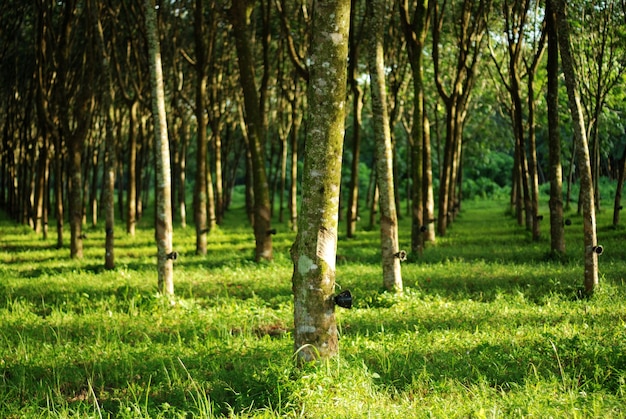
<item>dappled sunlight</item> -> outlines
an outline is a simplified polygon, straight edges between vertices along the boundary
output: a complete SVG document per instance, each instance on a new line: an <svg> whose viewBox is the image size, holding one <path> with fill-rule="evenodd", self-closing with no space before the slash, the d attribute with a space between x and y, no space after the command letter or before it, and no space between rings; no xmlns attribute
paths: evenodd
<svg viewBox="0 0 626 419"><path fill-rule="evenodd" d="M324 416L329 410L343 417L358 417L382 409L390 417L472 415L488 404L504 415L515 412L533 415L581 406L590 415L596 411L588 403L592 398L602 412L622 403L626 373L626 313L623 302L626 297L626 257L622 230L606 227L608 215L599 215L599 235L606 250L600 260L601 286L591 299L581 299L582 259L575 244L581 234L577 218L568 232L568 257L556 261L548 257L546 238L536 242L504 212L505 202L469 202L450 229L419 257L412 254L402 266L404 293L397 295L383 291L378 230L358 231L353 240L339 234L335 292L350 290L353 297L352 310L336 309L341 356L320 365L297 369L293 361L293 329L292 263L289 253L295 234L279 225L274 240L274 262L255 263L253 235L232 220L209 234L208 255L196 256L193 229L174 230L175 246L181 254L174 264L176 297L169 298L157 294L156 250L151 229L140 229L134 238L121 233L116 239L116 269L103 269L103 232L89 231L83 260L70 260L68 249L57 249L23 229L2 228L0 276L0 384L5 392L0 401L4 406L26 397L52 400L58 408L90 414L97 398L100 408L115 415L129 408L147 418L155 412L211 411L215 416L250 416L264 412L270 416ZM401 220L400 245L407 250L410 239L409 219Z"/></svg>

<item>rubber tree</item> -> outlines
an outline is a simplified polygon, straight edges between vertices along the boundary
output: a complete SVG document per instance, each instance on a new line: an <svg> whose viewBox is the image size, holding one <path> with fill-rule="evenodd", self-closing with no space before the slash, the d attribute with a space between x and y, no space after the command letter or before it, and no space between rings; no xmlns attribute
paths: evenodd
<svg viewBox="0 0 626 419"><path fill-rule="evenodd" d="M412 10L409 5L413 2L406 0L400 0L400 19L403 31L412 72L413 88L413 122L410 134L411 138L412 170L411 174L412 184L411 198L412 206L411 248L413 253L422 254L428 221L424 219L424 197L428 187L425 188L424 175L424 166L429 167L429 163L425 165L424 142L424 94L423 61L425 43L428 30L428 0L420 0L416 2Z"/></svg>
<svg viewBox="0 0 626 419"><path fill-rule="evenodd" d="M94 104L93 89L93 66L87 63L93 62L93 51L90 44L90 27L81 27L81 23L88 21L79 11L75 1L68 1L63 6L59 34L57 64L56 70L58 75L56 95L56 103L58 107L59 123L59 137L66 142L68 151L68 191L70 234L70 257L79 259L83 257L83 240L84 236L82 232L83 214L83 178L82 155L91 124ZM83 48L74 48L80 36L87 39L87 46ZM79 60L83 65L82 70L78 70L77 66L73 65L74 60Z"/></svg>
<svg viewBox="0 0 626 419"><path fill-rule="evenodd" d="M602 172L601 159L603 145L600 130L611 94L623 82L626 69L626 52L623 47L626 40L625 26L626 22L623 12L625 2L614 0L599 2L584 1L580 2L568 2L570 10L575 10L577 25L572 27L572 37L578 41L572 44L575 66L579 80L579 88L586 124L586 131L590 148L590 155L595 197L596 210L601 211L601 202L599 180Z"/></svg>
<svg viewBox="0 0 626 419"><path fill-rule="evenodd" d="M359 24L357 16L357 9L358 0L351 0L351 8L349 42L348 80L352 97L352 156L350 170L350 180L348 186L348 199L346 217L346 236L349 238L354 238L359 217L359 171L362 136L362 114L364 98L364 92L359 80L360 75L359 62L359 55L363 25Z"/></svg>
<svg viewBox="0 0 626 419"><path fill-rule="evenodd" d="M291 110L291 129L290 136L291 162L289 196L290 223L292 231L297 231L298 213L297 209L298 143L299 132L302 121L302 109L303 104L301 80L308 82L309 76L308 68L302 57L309 43L310 27L310 19L307 7L307 0L296 2L281 0L275 1L282 28L282 35L286 40L285 45L293 66L293 83L291 83L291 90L288 94ZM294 33L301 41L298 45L294 39ZM290 12L287 8L288 4L294 5Z"/></svg>
<svg viewBox="0 0 626 419"><path fill-rule="evenodd" d="M230 16L233 27L241 87L243 92L245 126L247 131L251 170L254 200L253 205L253 222L255 241L255 260L260 261L273 259L271 227L271 216L269 186L266 174L263 145L266 131L264 109L264 102L266 85L262 85L258 92L255 77L255 63L251 48L249 29L250 25L250 17L254 7L254 2L249 0L233 0L230 10Z"/></svg>
<svg viewBox="0 0 626 419"><path fill-rule="evenodd" d="M546 10L546 27L548 48L547 65L547 96L549 159L550 197L549 201L550 219L550 232L551 252L562 255L566 252L565 241L563 211L564 207L563 200L561 152L561 142L559 132L558 97L558 80L559 76L558 57L558 44L555 12L551 1L548 0Z"/></svg>
<svg viewBox="0 0 626 419"><path fill-rule="evenodd" d="M196 169L194 189L194 220L196 231L196 254L203 255L207 254L207 235L209 230L207 216L207 119L205 109L206 86L207 82L206 65L208 58L206 52L204 25L203 0L196 0L194 12L194 36L196 81L195 90L195 111L197 128L196 133Z"/></svg>
<svg viewBox="0 0 626 419"><path fill-rule="evenodd" d="M440 6L437 2L431 2L432 26L432 52L436 86L446 110L445 143L443 153L443 165L440 170L439 200L437 225L438 235L445 236L448 225L460 209L461 202L457 192L460 182L463 130L471 98L471 93L476 80L478 64L482 55L482 48L486 25L486 19L491 7L492 0L471 1L467 0L445 2ZM449 43L442 36L451 35L455 48L443 47ZM452 56L448 57L450 65L444 67L444 53L452 51ZM454 27L453 34L448 34L444 29ZM455 21L454 26L449 21Z"/></svg>
<svg viewBox="0 0 626 419"><path fill-rule="evenodd" d="M105 137L104 186L103 184L104 191L103 195L105 211L105 269L113 269L115 266L114 239L114 225L115 221L114 212L115 205L114 201L115 181L115 136L114 132L115 116L114 99L115 101L115 92L112 78L110 49L106 45L100 12L98 2L92 1L90 5L96 34L97 43L102 57L101 64L101 68L104 84L102 93L103 103L103 109L105 113Z"/></svg>
<svg viewBox="0 0 626 419"><path fill-rule="evenodd" d="M332 357L338 353L338 341L333 294L335 287L335 270L340 184L343 146L346 91L350 0L318 0L314 6L312 40L309 56L308 110L303 169L301 213L298 222L298 233L291 250L294 267L292 280L294 297L294 349L299 363Z"/></svg>
<svg viewBox="0 0 626 419"><path fill-rule="evenodd" d="M403 287L400 264L402 258L399 247L398 230L398 221L394 189L393 152L387 106L385 74L384 45L384 32L386 12L386 0L370 0L368 17L370 40L368 47L368 62L370 78L372 117L372 123L375 139L376 162L377 178L379 193L381 245L381 254L383 273L383 285L386 290L398 293L402 292ZM423 201L420 194L419 203ZM422 151L420 147L419 154L420 158ZM420 176L420 188L422 184Z"/></svg>
<svg viewBox="0 0 626 419"><path fill-rule="evenodd" d="M161 294L172 296L174 293L173 268L173 261L177 255L172 250L173 234L171 197L171 175L170 158L164 88L160 49L154 0L144 0L144 10L150 69L152 113L154 124L156 172L156 195L155 234L157 246L158 289Z"/></svg>
<svg viewBox="0 0 626 419"><path fill-rule="evenodd" d="M568 95L568 101L571 115L575 141L577 145L577 158L580 181L580 197L582 201L583 217L584 259L584 290L587 295L592 294L598 284L598 252L596 232L596 223L594 199L594 189L591 171L591 165L588 144L578 86L578 79L574 68L575 64L571 52L569 24L567 20L565 4L564 0L550 0L556 12L559 49L561 56L561 64L565 78L565 82Z"/></svg>

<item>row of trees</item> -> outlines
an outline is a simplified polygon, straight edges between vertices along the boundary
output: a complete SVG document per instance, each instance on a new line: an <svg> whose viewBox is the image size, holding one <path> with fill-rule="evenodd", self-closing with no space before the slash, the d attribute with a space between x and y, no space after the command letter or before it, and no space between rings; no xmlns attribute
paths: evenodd
<svg viewBox="0 0 626 419"><path fill-rule="evenodd" d="M595 210L601 208L597 180L603 175L618 177L614 223L618 223L626 151L617 160L613 154L625 147L623 92L626 57L626 9L623 2L568 2L525 0L349 0L177 0L165 2L74 0L38 2L5 1L0 12L1 114L0 204L16 221L28 224L47 238L49 213L54 215L58 248L64 245L64 221L70 222L70 256L82 258L83 225L98 223L99 208L104 207L106 232L105 267L114 268L114 214L124 219L127 233L132 235L150 196L155 198L160 292L173 294L172 219L186 225L187 184L193 184L193 224L196 230L196 253L206 254L208 233L223 220L235 184L245 183L249 221L255 234L255 260L272 260L272 216L278 207L278 221L299 232L291 252L294 260L295 344L303 360L336 352L333 300L335 251L339 216L345 213L348 238L354 236L363 200L360 196L364 167L370 170L377 186L367 199L373 210L380 208L381 248L384 286L391 291L402 291L397 224L403 196L411 211L411 253L418 258L427 242L445 234L462 205L464 177L479 160L501 151L512 155L511 202L519 221L540 238L539 181L550 179L550 231L552 252L565 253L562 178L580 180L579 208L585 219L585 289L591 294L597 282ZM560 145L570 132L576 141ZM301 213L296 202L301 187Z"/></svg>

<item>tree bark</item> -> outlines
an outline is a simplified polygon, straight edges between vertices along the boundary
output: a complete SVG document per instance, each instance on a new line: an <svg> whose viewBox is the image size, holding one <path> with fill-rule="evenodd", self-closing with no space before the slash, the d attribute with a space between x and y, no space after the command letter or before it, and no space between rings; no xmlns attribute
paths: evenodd
<svg viewBox="0 0 626 419"><path fill-rule="evenodd" d="M551 1L547 1L546 14L546 29L548 34L547 83L547 100L548 122L549 152L550 200L549 199L551 251L559 255L565 254L566 249L564 231L562 177L561 150L561 142L559 132L558 97L558 79L559 75L558 60L558 44L555 12Z"/></svg>
<svg viewBox="0 0 626 419"><path fill-rule="evenodd" d="M129 129L128 136L129 140L128 145L129 149L128 154L127 206L126 207L127 214L126 221L126 231L132 238L135 234L137 219L137 127L137 112L139 104L138 100L133 100L129 105Z"/></svg>
<svg viewBox="0 0 626 419"><path fill-rule="evenodd" d="M294 304L294 347L299 363L332 357L338 354L338 338L332 293L335 287L335 270L340 183L344 129L344 111L345 102L350 4L349 0L317 1L313 13L313 36L310 53L310 77L308 89L309 116L305 150L302 192L302 204L297 237L291 251L294 264L293 280Z"/></svg>
<svg viewBox="0 0 626 419"><path fill-rule="evenodd" d="M411 173L412 185L411 197L412 207L411 249L413 253L421 255L424 247L426 222L424 220L424 193L424 96L423 67L423 51L428 29L428 0L421 0L417 2L413 21L410 20L409 5L408 0L402 0L400 4L400 18L404 33L413 79L413 122L411 130L411 153L412 169Z"/></svg>
<svg viewBox="0 0 626 419"><path fill-rule="evenodd" d="M83 236L82 232L83 212L83 193L82 154L85 140L91 123L92 101L93 97L92 92L91 68L87 68L81 79L73 81L76 89L71 88L70 76L81 78L78 74L72 72L70 66L72 33L73 23L77 16L74 3L69 2L64 5L58 50L58 81L57 100L59 111L61 138L66 141L68 150L68 192L70 231L70 257L79 259L83 257ZM74 128L70 121L73 115L77 121Z"/></svg>
<svg viewBox="0 0 626 419"><path fill-rule="evenodd" d="M613 222L613 226L619 225L620 215L620 211L622 210L621 199L624 182L626 175L626 147L619 162L618 175L617 183L616 187L614 203Z"/></svg>
<svg viewBox="0 0 626 419"><path fill-rule="evenodd" d="M300 127L302 118L302 114L299 110L300 101L298 97L300 90L297 81L298 78L297 73L294 77L295 85L292 99L290 99L292 116L291 117L292 125L290 138L291 152L291 167L290 178L291 182L290 186L289 197L290 222L292 231L297 232L298 213L297 204L297 192L298 162L298 134Z"/></svg>
<svg viewBox="0 0 626 419"><path fill-rule="evenodd" d="M206 57L205 52L203 14L203 0L196 0L194 14L194 35L196 60L195 64L196 74L195 97L195 113L197 126L196 133L196 167L194 197L194 220L196 232L196 255L206 255L207 249L208 222L207 217L207 144L207 123L205 113L205 102L207 78L205 68Z"/></svg>
<svg viewBox="0 0 626 419"><path fill-rule="evenodd" d="M115 222L114 215L115 204L114 200L115 190L115 155L116 157L114 128L115 120L114 99L115 95L113 87L113 82L111 74L111 60L105 43L103 30L98 7L98 1L91 4L94 20L97 40L102 56L102 60L101 67L104 80L103 93L103 106L105 113L105 145L104 168L104 196L105 218L105 269L113 269L115 265L114 238L114 226Z"/></svg>
<svg viewBox="0 0 626 419"><path fill-rule="evenodd" d="M444 149L444 163L440 171L439 204L437 226L439 235L444 236L448 225L460 209L460 201L457 192L459 174L462 168L461 162L462 140L463 125L465 120L476 75L476 68L481 56L481 47L486 25L486 20L491 4L491 0L482 0L475 2L464 0L458 7L458 14L444 13L436 2L430 3L433 23L432 32L432 51L436 88L446 107L446 139ZM441 57L441 36L444 32L444 17L454 20L459 28L456 32L457 36L454 40L456 54L453 58L455 67L451 75L445 74L440 65ZM442 78L448 78L450 84L447 92Z"/></svg>
<svg viewBox="0 0 626 419"><path fill-rule="evenodd" d="M372 41L369 47L369 66L372 101L372 121L375 140L377 180L379 189L381 248L383 275L383 285L385 289L392 292L401 293L403 288L401 272L398 233L398 222L395 201L394 190L392 146L387 107L383 37L386 12L385 7L385 0L371 0L370 26ZM421 221L422 198L420 193L419 199L420 219ZM422 149L420 146L418 160L422 161ZM421 191L422 180L420 175L419 183ZM419 168L421 174L421 164Z"/></svg>
<svg viewBox="0 0 626 419"><path fill-rule="evenodd" d="M423 187L424 197L423 220L425 224L424 241L435 242L436 238L435 229L435 210L433 184L433 174L431 152L431 146L430 123L425 111L423 117L424 136L423 159L424 170Z"/></svg>
<svg viewBox="0 0 626 419"><path fill-rule="evenodd" d="M263 143L265 136L265 125L261 108L262 102L257 91L254 72L254 63L248 33L248 22L253 3L246 0L233 0L230 11L234 31L240 74L240 81L243 91L245 112L244 116L248 133L248 144L250 152L253 179L252 184L254 192L253 214L254 220L253 224L255 239L255 261L273 260L271 226L271 218L269 188L265 167L263 147Z"/></svg>
<svg viewBox="0 0 626 419"><path fill-rule="evenodd" d="M164 295L173 296L174 292L173 269L173 260L176 254L172 250L173 233L172 222L171 191L171 177L170 156L164 95L164 88L160 49L158 36L155 6L153 0L144 0L146 32L147 36L150 67L150 75L152 95L152 112L154 123L156 172L156 229L155 233L157 248L158 291Z"/></svg>
<svg viewBox="0 0 626 419"><path fill-rule="evenodd" d="M577 155L583 216L584 256L585 267L584 278L584 287L586 294L591 295L598 284L598 260L596 230L596 224L593 181L591 173L591 165L585 127L577 84L577 78L574 68L574 62L571 53L569 30L564 0L551 0L556 10L559 47L568 95L568 100L573 122L574 135L577 146Z"/></svg>
<svg viewBox="0 0 626 419"><path fill-rule="evenodd" d="M350 169L350 180L348 186L348 200L346 218L346 234L348 238L353 238L357 227L357 223L359 219L359 171L361 142L362 112L364 97L363 89L359 85L358 79L359 73L358 67L360 36L358 36L356 29L357 23L356 6L357 0L351 0L349 43L348 75L350 88L352 95L352 157Z"/></svg>

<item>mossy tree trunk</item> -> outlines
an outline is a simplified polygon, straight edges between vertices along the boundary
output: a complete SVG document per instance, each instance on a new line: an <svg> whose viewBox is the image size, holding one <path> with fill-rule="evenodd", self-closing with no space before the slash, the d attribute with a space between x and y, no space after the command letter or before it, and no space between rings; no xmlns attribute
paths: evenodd
<svg viewBox="0 0 626 419"><path fill-rule="evenodd" d="M386 290L401 293L403 288L400 264L398 229L398 221L395 201L393 171L393 154L387 106L385 74L384 49L384 25L386 13L385 0L370 0L369 26L371 37L368 58L372 99L372 122L375 139L376 163L377 177L379 192L380 214L381 250L383 274L383 285ZM419 198L419 219L422 219L422 197L420 192ZM422 147L419 147L417 160L422 161ZM423 177L419 176L419 186L421 191ZM414 127L417 125L421 131L421 124L414 120ZM420 172L422 165L417 165Z"/></svg>
<svg viewBox="0 0 626 419"><path fill-rule="evenodd" d="M148 45L152 99L152 112L154 123L156 172L156 229L155 234L157 246L158 289L160 293L170 296L174 295L173 268L174 253L172 249L173 235L171 197L171 177L170 156L164 95L164 88L160 49L158 37L155 6L153 0L144 0L145 20Z"/></svg>
<svg viewBox="0 0 626 419"><path fill-rule="evenodd" d="M309 58L310 66L310 76L308 90L309 109L304 157L301 212L296 240L292 248L292 256L294 263L293 283L294 301L294 347L299 363L332 357L338 353L338 341L333 296L335 285L335 269L340 183L343 145L349 22L350 10L350 0L326 0L315 3L313 15L313 36Z"/></svg>
<svg viewBox="0 0 626 419"><path fill-rule="evenodd" d="M569 26L566 15L565 4L564 0L551 0L556 10L559 48L568 96L568 100L573 122L574 137L577 144L577 151L578 169L580 180L580 195L583 213L584 259L585 266L584 279L584 286L586 294L592 294L598 283L598 255L595 250L597 245L594 189L591 171L591 163L580 98L577 85L578 83L571 51L569 31Z"/></svg>

